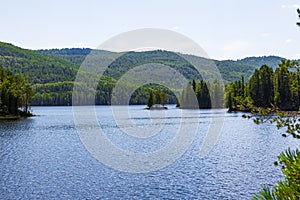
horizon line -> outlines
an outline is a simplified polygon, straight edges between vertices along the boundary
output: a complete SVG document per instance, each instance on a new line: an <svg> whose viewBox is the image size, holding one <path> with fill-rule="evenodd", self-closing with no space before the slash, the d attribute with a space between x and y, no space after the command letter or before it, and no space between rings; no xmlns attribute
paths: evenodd
<svg viewBox="0 0 300 200"><path fill-rule="evenodd" d="M41 48L25 47L17 45L12 42L0 41L1 42L9 44L23 49L36 51L43 50L51 50L58 49L56 50L71 49L82 49L101 50L106 51L114 53L121 53L123 52L114 51L103 49L98 49L94 47L90 46L78 46L75 44L74 46L70 47L71 46L52 47ZM220 61L227 61L225 60L234 61L242 60L244 59L254 57L258 58L261 57L277 57L289 60L293 60L300 61L300 57L296 58L288 58L284 56L278 55L274 55L268 54L270 55L263 54L265 55L261 55L255 54L257 55L247 55L239 57L231 58L220 58L222 57L217 58L209 57L205 59L208 59ZM176 52L169 50L157 48L157 49L148 50L134 51L136 50L128 51L129 52L143 52L159 50L172 52L176 53L180 53L186 55L190 55L200 57L202 56L191 54L192 53ZM204 58L206 57L201 57Z"/></svg>

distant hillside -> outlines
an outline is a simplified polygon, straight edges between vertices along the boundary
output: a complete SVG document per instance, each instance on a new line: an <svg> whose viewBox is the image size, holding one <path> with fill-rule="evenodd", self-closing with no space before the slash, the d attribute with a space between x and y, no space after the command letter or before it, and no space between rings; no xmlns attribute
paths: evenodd
<svg viewBox="0 0 300 200"><path fill-rule="evenodd" d="M86 56L91 53L92 49L88 48L66 48L62 49L51 49L43 50L45 49L39 50L38 51L38 52L49 55L62 55L60 56L67 55L82 55Z"/></svg>
<svg viewBox="0 0 300 200"><path fill-rule="evenodd" d="M66 81L72 81L76 75L77 70L78 66L70 61L62 58L42 54L36 51L24 49L15 46L7 43L0 42L0 66L1 66L11 71L15 74L19 74L19 73L28 75L29 80L32 84L41 83L57 82Z"/></svg>
<svg viewBox="0 0 300 200"><path fill-rule="evenodd" d="M106 92L99 92L97 98L98 104L108 104L110 93L116 82L121 76L129 70L139 65L151 63L157 63L167 65L178 71L189 80L195 79L197 80L201 79L201 74L210 77L214 73L210 69L211 64L215 64L219 70L224 80L227 82L239 80L244 75L246 82L252 74L254 70L265 64L275 69L283 58L274 56L254 57L245 58L237 61L229 60L220 61L208 59L190 55L179 54L167 51L155 50L156 51L118 53L101 50L94 50L87 48L77 48L61 49L39 50L37 51L24 49L7 43L0 42L0 65L16 74L23 74L28 75L29 80L36 92L35 105L70 105L72 92L74 81L78 70L81 64L85 59L88 54L95 58L100 56L109 63L113 61L105 72L105 78L104 76L97 86ZM148 91L144 87L137 92L143 95L143 101L135 95L133 102L143 102L147 96L143 94ZM201 67L200 75L193 66L184 59L193 60L193 64ZM87 71L82 73L86 74L87 79L98 75ZM90 59L89 62L95 63L97 60ZM81 86L87 89L89 86ZM165 92L171 95L169 91ZM82 83L74 83L79 85ZM154 87L153 85L148 87Z"/></svg>
<svg viewBox="0 0 300 200"><path fill-rule="evenodd" d="M287 59L276 56L263 56L261 57L250 57L239 60L237 60L237 62L248 65L256 66L259 67L263 65L266 65L274 69L277 67L282 60L286 60Z"/></svg>
<svg viewBox="0 0 300 200"><path fill-rule="evenodd" d="M103 50L95 50L88 48L66 48L62 49L56 49L42 50L38 50L38 52L44 54L49 55L53 57L57 57L65 59L71 62L76 65L80 66L85 59L87 55L93 54L96 55L101 55L105 56L109 58L111 57L115 57L119 54L117 53L111 52Z"/></svg>
<svg viewBox="0 0 300 200"><path fill-rule="evenodd" d="M170 52L166 51L156 50L157 51L137 52L130 52L126 54L121 58L115 61L110 67L109 72L115 76L119 74L118 76L129 69L133 67L128 65L128 58L135 66L139 63L147 63L155 61L162 64L167 64L172 65L175 69L180 71L183 74L188 75L188 78L191 79L199 78L198 75L191 74L195 71L192 66L182 60L177 54ZM255 69L259 68L264 64L275 69L281 61L286 59L276 56L248 57L243 59L237 60L224 60L220 61L216 60L211 60L194 56L198 63L206 63L214 61L216 65L220 71L225 81L234 81L240 79L241 76L244 76L247 81ZM84 48L72 48L70 49L61 49L39 50L39 52L44 54L51 55L55 57L60 57L68 60L75 64L80 65L84 60L87 55L92 52L94 54L101 54L110 57L116 57L119 55L117 53L101 50L95 50Z"/></svg>
<svg viewBox="0 0 300 200"><path fill-rule="evenodd" d="M257 68L261 67L244 62L234 61L229 60L223 61L212 60L195 56L187 55L182 55L167 51L155 50L156 51L136 52L129 52L115 60L115 62L110 65L106 75L110 75L115 78L119 77L128 70L135 66L147 63L152 63L154 62L167 65L172 67L180 72L189 79L198 79L202 77L200 76L192 65L185 61L182 57L193 57L193 60L202 68L208 67L214 61L225 81L232 81L240 79L243 75L246 79L248 79L256 67ZM39 50L39 52L49 55L66 59L70 61L75 64L80 65L84 60L89 52L95 54L99 54L107 56L111 58L120 56L116 53L107 51L100 50L82 49L75 48L73 49L61 49ZM201 73L208 73L204 69Z"/></svg>

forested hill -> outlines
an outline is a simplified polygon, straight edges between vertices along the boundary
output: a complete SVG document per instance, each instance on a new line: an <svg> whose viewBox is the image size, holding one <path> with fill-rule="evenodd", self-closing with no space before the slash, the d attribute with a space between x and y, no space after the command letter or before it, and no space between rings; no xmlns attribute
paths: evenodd
<svg viewBox="0 0 300 200"><path fill-rule="evenodd" d="M86 57L87 56L90 54L95 54L104 56L108 58L115 57L119 54L118 53L102 50L95 50L88 48L65 48L63 49L54 49L40 50L36 51L43 54L49 55L56 58L62 58L67 60L79 66L80 66Z"/></svg>
<svg viewBox="0 0 300 200"><path fill-rule="evenodd" d="M16 74L21 73L29 75L29 81L34 84L37 83L43 83L67 81L73 81L80 64L84 61L85 57L91 53L96 54L100 54L109 57L117 57L118 53L101 50L93 50L89 48L75 48L61 49L39 50L36 51L32 50L23 49L7 43L0 42L0 65ZM220 71L225 81L232 81L239 80L241 76L244 76L247 81L254 71L265 64L270 67L275 68L283 58L274 56L264 56L262 57L250 57L239 60L213 60ZM195 78L189 72L194 72L191 66L188 66L176 53L156 50L158 51L138 52L130 52L120 59L117 60L118 64L114 63L115 67L109 67L112 74L117 74L126 69L130 68L130 63L131 62L141 63L141 59L145 63L154 61L165 64L171 65L178 69L183 68L181 69L190 79ZM194 56L202 64L206 59ZM132 60L129 62L128 58ZM207 60L209 63L211 60Z"/></svg>
<svg viewBox="0 0 300 200"><path fill-rule="evenodd" d="M23 74L28 75L29 80L31 84L42 84L54 82L69 81L74 80L78 66L68 60L62 58L45 55L40 53L36 51L24 49L6 43L0 42L0 67L4 67L15 74Z"/></svg>
<svg viewBox="0 0 300 200"><path fill-rule="evenodd" d="M227 82L239 80L243 75L246 82L253 73L254 70L259 68L262 64L266 64L273 68L278 65L283 58L273 56L259 57L252 57L239 60L227 60L221 61L208 59L190 55L182 55L171 52L158 50L154 51L140 52L128 52L121 56L120 53L111 52L102 50L94 50L87 48L53 49L47 50L31 50L25 49L6 43L0 42L0 67L7 69L15 74L26 74L35 92L34 105L70 105L74 81L78 70L87 55L94 54L110 60L117 58L108 68L105 73L106 76L99 83L98 88L105 88L105 95L99 92L98 101L99 104L105 104L109 103L109 96L111 89L118 78L127 71L138 65L149 63L158 63L167 65L181 72L186 78L190 80L194 79L199 80L201 76L194 67L181 57L190 57L198 65L204 68L201 73L211 73L205 67L214 62L220 71L224 80ZM144 97L143 101L135 97L132 103L143 103L146 97L143 93L148 90L142 89L140 92ZM91 75L90 72L84 72Z"/></svg>
<svg viewBox="0 0 300 200"><path fill-rule="evenodd" d="M277 68L280 62L286 59L276 56L263 56L261 57L248 57L237 61L238 63L247 64L245 65L260 66L267 65L267 66L272 68L273 69Z"/></svg>
<svg viewBox="0 0 300 200"><path fill-rule="evenodd" d="M194 56L199 63L207 63L213 61L216 65L220 71L225 81L229 82L239 80L241 76L245 76L245 80L249 80L250 77L254 71L254 70L259 68L263 65L266 65L274 69L280 64L281 60L285 60L285 58L274 56L248 57L243 59L235 60L211 60ZM108 57L116 57L119 55L117 53L101 50L93 50L89 48L67 48L65 49L59 49L39 50L38 52L49 55L66 59L70 61L75 64L80 65L84 60L87 55L91 53L96 54L102 54ZM182 59L174 59L174 53L163 51L156 50L158 51L138 52L129 52L130 58L133 62L138 62L138 60L143 60L143 62L151 62L154 60L149 60L149 57L155 55L155 61L165 64L170 64L174 65L178 68L186 67L186 65L183 65ZM126 66L128 55L127 55L124 60L121 59L117 60L123 64L118 68L130 68ZM170 57L171 63L166 61L166 57ZM184 71L189 71L191 70L188 66ZM118 70L113 73L119 73ZM189 77L190 79L195 78L193 77Z"/></svg>

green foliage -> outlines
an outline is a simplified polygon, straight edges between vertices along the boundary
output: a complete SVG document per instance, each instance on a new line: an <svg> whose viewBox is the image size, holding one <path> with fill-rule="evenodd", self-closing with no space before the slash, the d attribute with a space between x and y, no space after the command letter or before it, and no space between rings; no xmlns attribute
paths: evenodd
<svg viewBox="0 0 300 200"><path fill-rule="evenodd" d="M273 163L277 166L280 165L285 179L281 181L278 181L276 185L271 188L265 186L261 192L253 197L253 199L258 200L270 200L283 200L287 199L296 200L300 199L300 154L299 150L293 150L289 149L282 153L278 157L278 162ZM298 112L287 112L277 111L270 109L265 109L261 108L257 111L260 115L259 117L255 117L254 121L256 124L260 124L269 121L272 123L276 123L278 129L282 128L286 128L286 134L281 135L284 137L288 137L290 135L298 139L300 138L300 118ZM251 116L246 116L247 118L251 118Z"/></svg>
<svg viewBox="0 0 300 200"><path fill-rule="evenodd" d="M149 89L149 96L147 104L147 105L150 109L154 104L154 94L153 90Z"/></svg>
<svg viewBox="0 0 300 200"><path fill-rule="evenodd" d="M211 84L208 82L203 81L205 80L201 80L197 83L194 79L182 92L182 94L179 100L179 103L177 100L177 104L182 108L187 109L209 109L213 107L214 108L223 108L224 106L224 89L223 89L221 84L217 81L215 81Z"/></svg>
<svg viewBox="0 0 300 200"><path fill-rule="evenodd" d="M276 107L277 107L281 110L299 110L300 104L300 99L299 101L300 95L300 87L299 89L300 81L300 73L299 68L297 71L293 72L294 71L289 71L289 68L293 67L293 66L298 64L299 63L288 61L283 61L276 70L275 73L275 86L274 84L275 90L275 95L274 99Z"/></svg>
<svg viewBox="0 0 300 200"><path fill-rule="evenodd" d="M18 109L22 109L22 113L28 114L28 108L31 102L33 93L31 88L26 77L24 76L19 75L15 76L10 72L0 67L0 116L7 115L18 115L20 114L20 110Z"/></svg>
<svg viewBox="0 0 300 200"><path fill-rule="evenodd" d="M162 104L162 93L159 88L157 91L156 89L155 96L155 103L158 104Z"/></svg>
<svg viewBox="0 0 300 200"><path fill-rule="evenodd" d="M269 188L265 186L261 192L253 197L254 200L283 200L287 199L292 200L299 200L300 198L300 154L299 150L293 150L289 149L284 152L281 153L278 157L279 163L277 162L276 161L276 165L280 165L285 178L284 180L280 181L278 181L276 185L272 187L272 189Z"/></svg>
<svg viewBox="0 0 300 200"><path fill-rule="evenodd" d="M229 91L227 95L227 100L226 98L228 110L230 113L233 109L233 100L231 91Z"/></svg>
<svg viewBox="0 0 300 200"><path fill-rule="evenodd" d="M75 48L70 49L59 49L41 50L38 52L54 57L63 58L77 65L81 65L81 64L89 53L96 55L102 55L105 57L113 59L120 56L116 61L109 66L110 69L105 73L117 79L120 75L136 66L148 63L157 63L167 65L177 70L190 80L194 79L199 80L200 76L191 64L183 59L187 57L195 62L202 69L201 73L210 73L204 69L209 69L210 65L214 62L222 75L223 79L228 82L239 80L242 75L247 81L257 67L265 64L275 69L283 58L274 56L252 57L247 58L235 61L231 60L218 61L189 55L178 54L171 52L158 50L145 52L129 52L121 56L117 53L100 50L83 49Z"/></svg>
<svg viewBox="0 0 300 200"><path fill-rule="evenodd" d="M300 70L293 67L299 63L287 60L282 60L275 72L270 68L264 64L260 69L255 70L248 83L244 83L243 79L238 81L229 83L226 87L227 97L227 101L229 93L231 96L232 110L252 111L256 112L259 111L259 108L263 108L267 109L270 108L281 111L298 111L300 107Z"/></svg>
<svg viewBox="0 0 300 200"><path fill-rule="evenodd" d="M162 94L162 104L163 106L168 103L169 100L167 99L169 98L168 94L167 94L163 92L162 92L161 96Z"/></svg>
<svg viewBox="0 0 300 200"><path fill-rule="evenodd" d="M247 81L257 67L257 63L268 63L273 65L277 64L281 58L271 56L269 57L255 57L234 61L229 60L221 61L215 61L190 55L177 54L172 52L158 50L145 52L130 52L123 54L107 51L75 48L69 49L57 49L33 51L24 49L5 43L0 42L0 65L16 74L27 74L30 84L34 87L35 95L32 105L71 105L71 99L73 90L72 86L82 84L80 87L87 89L89 91L88 95L96 94L95 100L96 104L106 105L111 103L111 93L117 80L125 73L136 66L149 63L156 63L166 65L176 70L189 80L201 80L201 74L211 77L213 72L209 72L210 66L214 61L220 71L225 81L241 81L239 77L244 77ZM77 72L80 66L88 54L91 58L88 62L95 62L93 58L99 56L107 61L114 61L109 66L97 87L97 91L93 91L90 84L78 83L74 83ZM223 88L218 88L216 84L205 85L199 86L200 83L192 82L193 91L197 93L197 99L202 99L199 104L199 108L210 108L211 104L216 105L222 105L224 97L218 97L219 92L213 93L208 95L209 91L219 91ZM130 98L130 103L135 104L146 104L147 100L148 88L156 89L154 85L149 85L138 89ZM251 100L248 95L242 96L234 96L238 93L231 93L233 102L233 108L241 109L247 105ZM291 81L291 98L296 101L294 97L297 95L297 84ZM201 69L200 74L194 67L183 58L191 58ZM169 98L169 103L176 103L176 97L168 90L164 89ZM97 77L97 75L87 71L85 73L88 81L88 76ZM80 101L85 102L85 97L80 97ZM297 102L292 102L291 106L297 105ZM243 88L244 84L237 83ZM240 89L237 84L235 89ZM280 101L277 94L276 100ZM244 101L240 105L238 101ZM243 90L247 90L246 85ZM207 91L206 87L210 88ZM134 85L129 87L135 87Z"/></svg>
<svg viewBox="0 0 300 200"><path fill-rule="evenodd" d="M282 58L277 56L262 56L260 57L249 57L239 60L238 61L238 62L246 65L255 66L261 66L266 65L273 69L273 70L276 69L281 62L282 60L286 60Z"/></svg>
<svg viewBox="0 0 300 200"><path fill-rule="evenodd" d="M202 80L197 84L196 89L196 98L197 96L198 104L200 109L202 108L207 109L212 107L211 103L211 99L209 91L209 89L206 82Z"/></svg>
<svg viewBox="0 0 300 200"><path fill-rule="evenodd" d="M252 105L253 103L252 99L250 97L248 88L249 86L249 84L245 84L244 79L244 77L243 76L240 80L227 84L225 88L226 92L226 105L229 109L229 111L234 111L239 110L248 111L249 107L250 107L249 104Z"/></svg>
<svg viewBox="0 0 300 200"><path fill-rule="evenodd" d="M195 68L195 67L190 64L183 58L179 55L175 53L161 50L155 50L157 51L137 52L129 52L117 58L114 62L110 64L108 68L105 72L104 75L112 77L118 79L129 70L135 68L133 67L139 66L145 64L154 63L166 65L174 69L179 72L189 80L194 79L199 79L202 77Z"/></svg>
<svg viewBox="0 0 300 200"><path fill-rule="evenodd" d="M169 94L167 94L163 91L161 91L161 87L157 87L157 89L156 90L150 89L148 89L149 95L147 102L148 109L149 108L150 108L155 104L163 105L163 106L169 102L168 95ZM165 89L164 87L163 89ZM173 101L172 103L174 103Z"/></svg>
<svg viewBox="0 0 300 200"><path fill-rule="evenodd" d="M279 198L275 196L271 190L266 186L264 186L262 191L258 194L256 194L253 196L253 200L280 200Z"/></svg>
<svg viewBox="0 0 300 200"><path fill-rule="evenodd" d="M292 136L293 138L300 139L300 122L299 113L297 112L283 112L277 111L275 116L273 116L270 120L271 123L275 123L278 129L283 128L285 127L286 129L286 134L284 134L283 133L283 137L287 137L287 134Z"/></svg>
<svg viewBox="0 0 300 200"><path fill-rule="evenodd" d="M300 199L300 154L299 150L293 150L289 149L282 153L278 157L278 162L274 162L275 166L280 166L285 179L281 181L278 181L276 185L271 188L265 186L261 192L253 197L253 199L259 199L263 200L268 199L275 199L273 200L282 199L287 199L296 200ZM269 109L259 108L255 110L260 116L254 115L254 121L256 124L260 124L269 121L272 123L275 123L278 129L282 128L286 128L286 133L281 136L286 137L291 136L297 139L300 139L300 117L298 111L279 111L275 109L267 108ZM252 116L244 116L247 118L251 118Z"/></svg>
<svg viewBox="0 0 300 200"><path fill-rule="evenodd" d="M273 104L274 99L273 74L273 70L264 64L259 70L255 70L255 71L249 82L249 93L252 100L253 98L253 105L257 107L268 108L272 106Z"/></svg>
<svg viewBox="0 0 300 200"><path fill-rule="evenodd" d="M247 89L246 94L251 98L252 102L248 106L253 115L243 117L250 118L254 117L254 123L259 124L269 121L272 123L276 123L277 129L286 128L286 133L281 136L286 137L291 136L298 139L300 138L300 120L299 116L300 98L300 75L299 70L290 70L299 63L286 60L283 60L275 71L275 72L270 68L263 66L258 70L255 71L248 84L244 85ZM298 150L291 150L289 149L280 154L278 158L279 162L275 162L275 165L281 164L280 165L285 178L283 181L279 181L271 189L265 186L261 192L253 197L253 199L269 200L270 199L289 199L293 200L300 199L300 154ZM232 85L230 89L234 88Z"/></svg>
<svg viewBox="0 0 300 200"><path fill-rule="evenodd" d="M9 44L0 42L0 66L1 66L15 74L27 74L30 84L37 84L53 82L70 81L74 80L78 67L69 61L62 58L56 58L47 55L41 54L35 51L23 49Z"/></svg>

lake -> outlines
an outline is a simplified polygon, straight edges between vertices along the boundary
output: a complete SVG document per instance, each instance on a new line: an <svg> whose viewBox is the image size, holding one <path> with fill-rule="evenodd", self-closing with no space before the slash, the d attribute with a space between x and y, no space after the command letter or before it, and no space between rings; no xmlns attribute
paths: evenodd
<svg viewBox="0 0 300 200"><path fill-rule="evenodd" d="M283 130L278 131L275 126L268 123L256 125L251 120L243 119L241 113L227 113L223 110L185 110L185 127L197 125L195 137L183 155L162 168L139 173L126 172L109 166L95 158L84 146L77 132L73 117L72 107L31 107L36 117L12 121L0 121L0 166L1 170L0 187L0 199L161 199L251 199L252 195L260 190L263 184L271 185L276 183L282 176L279 168L272 165L281 151L299 145L295 139L282 137ZM118 147L127 151L139 153L155 152L171 142L182 122L181 111L172 106L166 111L155 111L143 110L144 106L129 106L130 115L126 120L126 115L120 117L118 125L114 120L110 106L96 106L96 115L102 130L106 133L108 139ZM220 136L216 139L216 143L205 157L199 157L199 152L210 124L219 122L212 119L224 119L224 124ZM133 123L138 127L141 132L154 131L151 136L146 138L129 136L121 130L130 131ZM117 163L116 157L107 157Z"/></svg>

